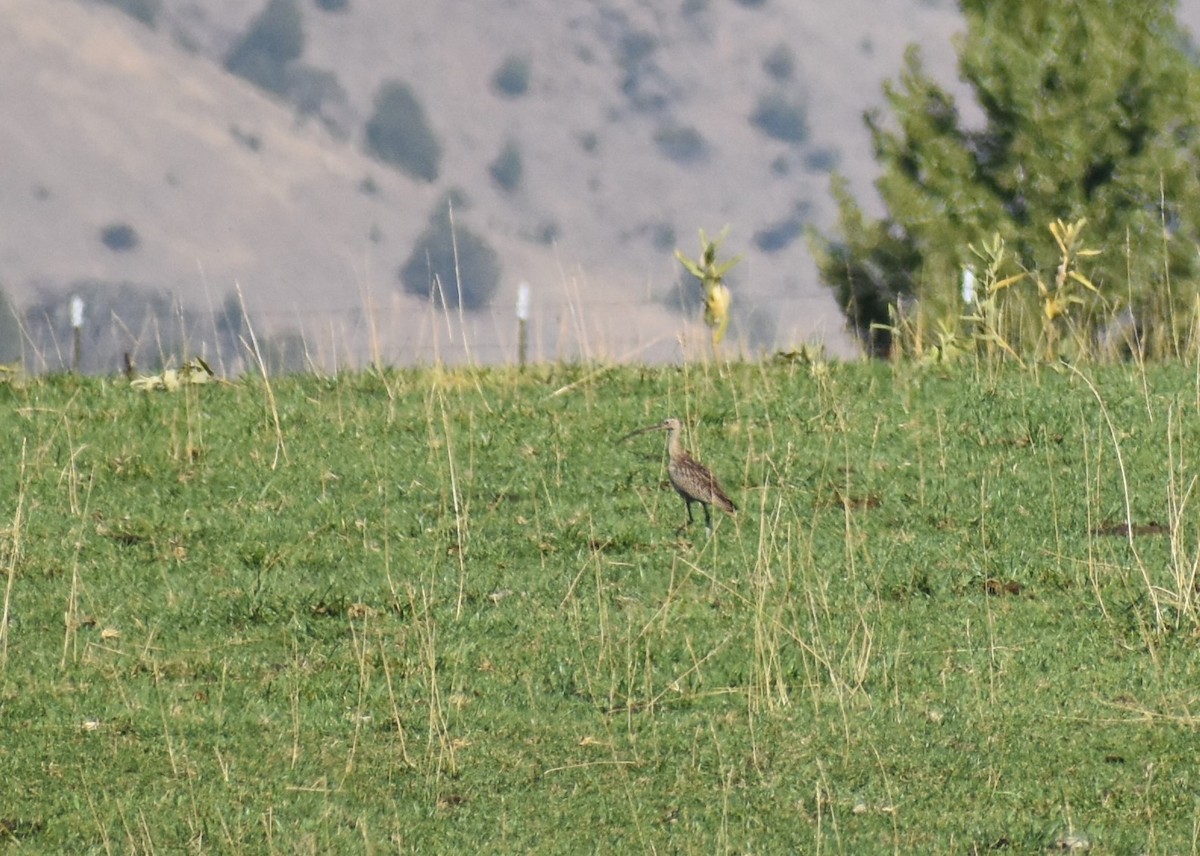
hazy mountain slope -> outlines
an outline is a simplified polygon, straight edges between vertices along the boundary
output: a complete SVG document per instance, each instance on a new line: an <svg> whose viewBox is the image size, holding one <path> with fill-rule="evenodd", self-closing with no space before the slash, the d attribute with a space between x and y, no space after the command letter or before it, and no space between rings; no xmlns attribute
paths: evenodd
<svg viewBox="0 0 1200 856"><path fill-rule="evenodd" d="M445 191L461 188L467 200L455 217L490 241L504 264L504 282L491 311L462 316L479 359L511 354L513 294L523 279L535 289L534 350L546 356L597 352L670 358L681 330L700 341L695 327L662 304L681 280L671 249L695 252L695 229L732 226L727 249L746 256L733 278L741 335L762 346L819 336L846 352L839 314L816 280L798 227L829 221L826 167L835 162L865 191L873 174L860 112L879 99L879 80L895 73L905 43L921 41L933 65L950 69L949 35L958 22L951 10L923 2L764 3L510 0L493 4L352 1L347 14L327 14L304 1L305 66L334 73L346 100L330 107L346 132L340 137L225 72L219 64L262 7L239 0L166 0L155 31L106 6L72 0L1 0L0 56L7 84L0 89L0 145L11 167L0 173L0 283L19 304L87 279L164 288L206 310L219 305L239 282L255 319L270 333L297 327L321 357L361 360L377 347L390 361L455 355L461 324L398 290L397 272ZM382 81L404 79L416 90L444 149L440 175L433 184L414 181L362 155L361 130ZM773 93L803 104L809 132L798 144L770 138L750 121L760 99ZM530 88L520 97L504 97L490 83L495 70L511 56L528 60ZM524 176L515 192L503 191L487 169L507 143L520 153ZM134 249L113 251L101 243L102 228L131 225L139 241ZM763 63L791 54L793 71L772 77Z"/></svg>

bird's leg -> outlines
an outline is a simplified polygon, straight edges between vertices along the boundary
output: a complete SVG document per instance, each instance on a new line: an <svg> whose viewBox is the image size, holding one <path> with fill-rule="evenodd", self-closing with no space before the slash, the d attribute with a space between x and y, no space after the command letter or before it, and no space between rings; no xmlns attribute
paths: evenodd
<svg viewBox="0 0 1200 856"><path fill-rule="evenodd" d="M685 499L685 507L687 511L687 516L688 520L686 525L689 526L694 522L693 518L692 509L692 501Z"/></svg>
<svg viewBox="0 0 1200 856"><path fill-rule="evenodd" d="M705 516L705 523L707 532L711 535L712 530L711 513L709 504L701 502L701 503Z"/></svg>

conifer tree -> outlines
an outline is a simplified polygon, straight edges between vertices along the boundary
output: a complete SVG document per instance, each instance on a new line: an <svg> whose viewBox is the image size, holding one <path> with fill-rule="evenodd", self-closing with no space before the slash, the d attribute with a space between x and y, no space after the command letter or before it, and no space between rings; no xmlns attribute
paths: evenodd
<svg viewBox="0 0 1200 856"><path fill-rule="evenodd" d="M832 183L841 218L832 236L813 235L822 280L833 289L852 327L868 341L872 324L888 324L889 314L911 294L928 318L957 318L963 310L959 284L973 258L968 246L1000 235L1015 258L1029 270L1052 268L1060 261L1050 223L1087 220L1087 242L1103 252L1087 261L1103 307L1089 322L1099 326L1124 306L1159 331L1159 343L1169 350L1182 306L1191 307L1200 266L1200 111L1200 77L1170 0L1089 0L1085 3L1045 3L1040 0L959 0L967 28L957 45L959 72L982 112L982 120L966 121L952 96L927 75L916 47L909 49L899 80L885 84L887 112L871 111L864 117L882 173L875 185L887 211L880 220L868 219L839 176ZM887 332L875 342L877 354L888 351Z"/></svg>

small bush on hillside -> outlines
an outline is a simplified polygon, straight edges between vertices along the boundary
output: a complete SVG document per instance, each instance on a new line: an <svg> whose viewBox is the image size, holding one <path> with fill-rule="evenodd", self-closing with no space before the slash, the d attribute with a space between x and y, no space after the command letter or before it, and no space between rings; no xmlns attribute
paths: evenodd
<svg viewBox="0 0 1200 856"><path fill-rule="evenodd" d="M809 171L831 173L839 166L841 158L840 152L836 149L824 148L818 148L804 154L804 165Z"/></svg>
<svg viewBox="0 0 1200 856"><path fill-rule="evenodd" d="M526 57L510 56L501 65L492 76L492 87L494 91L506 97L515 98L527 94L530 76L530 62Z"/></svg>
<svg viewBox="0 0 1200 856"><path fill-rule="evenodd" d="M433 300L450 308L461 307L472 310L482 308L489 304L500 283L501 267L497 253L481 236L460 224L452 223L450 204L441 203L431 216L427 228L416 244L408 260L399 271L399 278L408 293Z"/></svg>
<svg viewBox="0 0 1200 856"><path fill-rule="evenodd" d="M785 249L798 237L803 233L803 221L795 216L790 216L755 232L753 238L759 249L767 253L773 253Z"/></svg>
<svg viewBox="0 0 1200 856"><path fill-rule="evenodd" d="M533 237L535 241L545 246L553 246L559 239L562 232L560 224L552 219L541 221L534 232Z"/></svg>
<svg viewBox="0 0 1200 856"><path fill-rule="evenodd" d="M346 12L349 8L349 0L315 0L316 6L322 10L328 12Z"/></svg>
<svg viewBox="0 0 1200 856"><path fill-rule="evenodd" d="M256 152L260 151L262 147L262 138L256 133L244 131L239 126L235 125L230 128L230 134L233 139L251 151Z"/></svg>
<svg viewBox="0 0 1200 856"><path fill-rule="evenodd" d="M125 223L113 223L102 228L100 235L102 243L109 249L115 252L124 252L136 249L140 241L138 234L133 227Z"/></svg>
<svg viewBox="0 0 1200 856"><path fill-rule="evenodd" d="M659 129L654 136L654 140L661 153L674 162L685 165L701 162L708 156L708 146L701 133L691 126L668 125Z"/></svg>
<svg viewBox="0 0 1200 856"><path fill-rule="evenodd" d="M655 34L643 31L629 30L621 34L615 46L616 59L624 74L621 83L621 90L635 109L652 112L662 110L673 95L671 82L653 58L660 46L659 39Z"/></svg>
<svg viewBox="0 0 1200 856"><path fill-rule="evenodd" d="M393 80L384 83L376 97L374 112L365 127L367 151L380 160L392 164L411 176L431 183L438 177L441 154L441 147L429 123L424 110L410 86L400 81Z"/></svg>
<svg viewBox="0 0 1200 856"><path fill-rule="evenodd" d="M286 67L302 55L304 46L304 37L301 13L296 0L270 0L268 5L227 57L224 65L228 71L245 79L265 90L281 95L286 92L288 83Z"/></svg>
<svg viewBox="0 0 1200 856"><path fill-rule="evenodd" d="M493 181L503 190L511 193L519 187L523 176L523 164L521 155L516 143L510 140L506 143L497 157L489 166L489 173Z"/></svg>
<svg viewBox="0 0 1200 856"><path fill-rule="evenodd" d="M677 238L676 231L673 225L668 222L660 222L652 226L650 230L651 242L655 249L665 252L670 252L677 244Z"/></svg>
<svg viewBox="0 0 1200 856"><path fill-rule="evenodd" d="M801 102L792 100L780 94L767 94L760 99L751 118L752 123L769 136L775 139L792 144L799 144L805 142L809 135L806 106Z"/></svg>
<svg viewBox="0 0 1200 856"><path fill-rule="evenodd" d="M302 63L293 63L286 70L286 95L301 117L316 117L333 136L344 139L349 135L349 130L352 125L348 96L334 72L312 67Z"/></svg>
<svg viewBox="0 0 1200 856"><path fill-rule="evenodd" d="M780 44L769 52L763 61L763 67L767 74L775 80L782 83L788 81L794 76L796 63L795 55L791 48L784 44Z"/></svg>
<svg viewBox="0 0 1200 856"><path fill-rule="evenodd" d="M151 28L155 27L157 16L161 10L161 0L103 0L131 17Z"/></svg>

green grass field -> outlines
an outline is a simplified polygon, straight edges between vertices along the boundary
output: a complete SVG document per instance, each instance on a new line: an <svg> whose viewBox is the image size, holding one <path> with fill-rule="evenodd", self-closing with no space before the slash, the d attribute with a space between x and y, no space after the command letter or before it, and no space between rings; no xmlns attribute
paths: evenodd
<svg viewBox="0 0 1200 856"><path fill-rule="evenodd" d="M113 380L59 378L0 387L0 581L4 586L0 689L0 836L12 852L1044 853L1190 854L1199 850L1200 546L1192 455L1200 448L1200 375L1190 366L935 370L876 364L748 365L652 368L419 371L253 380L148 394ZM663 436L616 437L672 414L691 427L687 445L719 475L743 510L707 536L702 524L680 533L685 507L667 485Z"/></svg>

